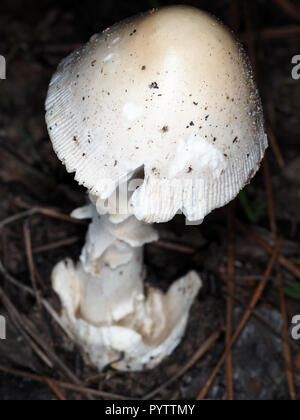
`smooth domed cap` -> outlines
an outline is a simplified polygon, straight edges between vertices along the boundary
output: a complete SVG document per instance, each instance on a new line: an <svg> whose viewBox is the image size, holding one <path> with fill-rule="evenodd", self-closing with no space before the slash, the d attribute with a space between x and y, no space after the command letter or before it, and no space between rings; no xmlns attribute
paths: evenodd
<svg viewBox="0 0 300 420"><path fill-rule="evenodd" d="M70 172L75 172L75 178L95 195L107 199L120 182L124 182L138 169L144 168L145 178L143 185L132 196L133 214L141 220L149 222L164 222L170 220L181 209L190 221L201 220L212 210L231 201L251 179L258 169L267 145L261 103L249 63L240 45L223 25L213 17L197 9L184 6L171 6L128 19L91 38L90 42L62 62L52 80L46 104L48 128L55 152Z"/></svg>

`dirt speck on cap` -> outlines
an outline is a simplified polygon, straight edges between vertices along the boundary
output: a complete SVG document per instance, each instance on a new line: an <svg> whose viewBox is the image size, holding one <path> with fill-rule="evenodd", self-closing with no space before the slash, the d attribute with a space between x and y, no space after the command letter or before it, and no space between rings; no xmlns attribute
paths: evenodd
<svg viewBox="0 0 300 420"><path fill-rule="evenodd" d="M156 82L152 82L149 86L150 89L159 89L158 83Z"/></svg>

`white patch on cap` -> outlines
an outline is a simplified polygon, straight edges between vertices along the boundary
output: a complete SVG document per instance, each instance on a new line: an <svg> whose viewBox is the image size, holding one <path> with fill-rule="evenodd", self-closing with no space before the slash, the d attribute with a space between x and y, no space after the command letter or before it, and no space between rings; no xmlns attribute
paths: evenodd
<svg viewBox="0 0 300 420"><path fill-rule="evenodd" d="M117 44L120 40L120 37L115 38L112 42L112 46L113 45Z"/></svg>
<svg viewBox="0 0 300 420"><path fill-rule="evenodd" d="M113 58L114 54L115 53L112 53L108 55L104 58L103 62L105 63L109 61Z"/></svg>
<svg viewBox="0 0 300 420"><path fill-rule="evenodd" d="M123 109L123 114L128 120L133 121L140 117L142 114L142 112L138 105L135 104L131 102L130 102L126 104L125 105Z"/></svg>
<svg viewBox="0 0 300 420"><path fill-rule="evenodd" d="M178 144L177 151L174 160L169 169L169 177L172 178L184 171L188 165L192 167L197 171L202 169L210 171L213 178L218 178L221 174L222 171L226 169L227 163L222 153L214 146L200 136L191 136L185 141L181 139Z"/></svg>

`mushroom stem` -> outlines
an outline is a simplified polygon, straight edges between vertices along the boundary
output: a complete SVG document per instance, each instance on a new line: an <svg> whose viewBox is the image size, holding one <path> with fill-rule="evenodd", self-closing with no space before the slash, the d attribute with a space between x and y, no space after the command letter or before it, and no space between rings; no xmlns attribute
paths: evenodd
<svg viewBox="0 0 300 420"><path fill-rule="evenodd" d="M154 367L177 346L184 333L190 308L201 286L201 282L197 274L192 272L172 285L166 295L157 289L151 288L144 292L145 271L143 265L143 248L144 244L157 240L158 236L152 227L131 216L119 223L113 223L108 215L99 215L94 204L74 211L73 216L79 218L93 218L88 230L86 241L79 262L76 266L69 260L60 263L54 268L52 276L53 287L61 299L63 310L62 317L77 338L85 356L101 370L108 364L114 363L114 368L122 370L138 370Z"/></svg>
<svg viewBox="0 0 300 420"><path fill-rule="evenodd" d="M80 258L82 268L86 274L82 294L84 298L81 303L80 310L81 316L89 322L94 324L118 322L128 315L134 312L137 302L143 299L145 271L143 265L143 245L158 240L158 234L151 226L140 222L132 216L119 223L112 223L109 215L99 215L95 206L91 205L77 210L71 215L78 218L92 218L92 222L89 227L85 243Z"/></svg>

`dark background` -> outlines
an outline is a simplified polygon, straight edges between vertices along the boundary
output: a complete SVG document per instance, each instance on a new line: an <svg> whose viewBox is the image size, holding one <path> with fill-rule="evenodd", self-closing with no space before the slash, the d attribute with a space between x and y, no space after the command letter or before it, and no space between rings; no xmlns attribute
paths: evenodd
<svg viewBox="0 0 300 420"><path fill-rule="evenodd" d="M221 330L220 337L202 358L170 385L162 388L155 396L159 399L195 399L222 355L225 341L224 329L229 325L226 319L231 303L227 296L232 296L234 304L234 324L239 321L265 271L269 258L268 252L248 234L253 231L272 248L277 235L283 237L280 253L293 267L281 263L281 269L274 270L254 316L247 324L233 351L234 399L287 399L300 397L300 344L290 340L288 328L293 315L300 312L299 266L300 262L300 154L300 82L292 79L292 57L300 54L300 2L281 0L137 1L87 0L83 2L67 1L2 0L0 7L0 54L7 58L7 80L0 82L0 258L6 270L20 283L31 287L35 280L40 294L59 311L59 302L51 291L50 274L54 264L66 256L77 260L87 228L62 219L48 209L67 214L85 202L85 193L65 171L53 153L44 122L44 104L48 83L60 60L96 33L124 18L151 8L178 3L190 4L215 14L234 30L248 51L256 71L258 83L263 100L269 136L272 142L263 168L232 206L216 211L206 219L202 226L186 227L181 216L168 224L159 227L165 247L155 244L147 246L145 254L149 282L164 289L174 280L194 268L203 275L204 287L193 308L186 337L171 357L154 371L136 374L121 374L109 369L100 376L83 362L77 349L68 340L54 322L23 289L14 286L6 273L0 274L0 313L8 317L8 340L0 342L0 399L86 399L90 394L63 389L43 377L135 398L141 398L165 382L190 360L206 339L216 330ZM229 371L222 368L207 396L211 399L225 399L228 394ZM21 213L38 207L45 209L25 218ZM236 219L247 226L248 232L233 223ZM33 263L28 252L28 236L32 247ZM233 266L235 289L230 292ZM11 215L17 215L17 221L6 223ZM51 361L51 366L41 359L46 355ZM227 257L231 244L235 255ZM282 324L286 335L283 346ZM176 244L171 250L166 242Z"/></svg>

